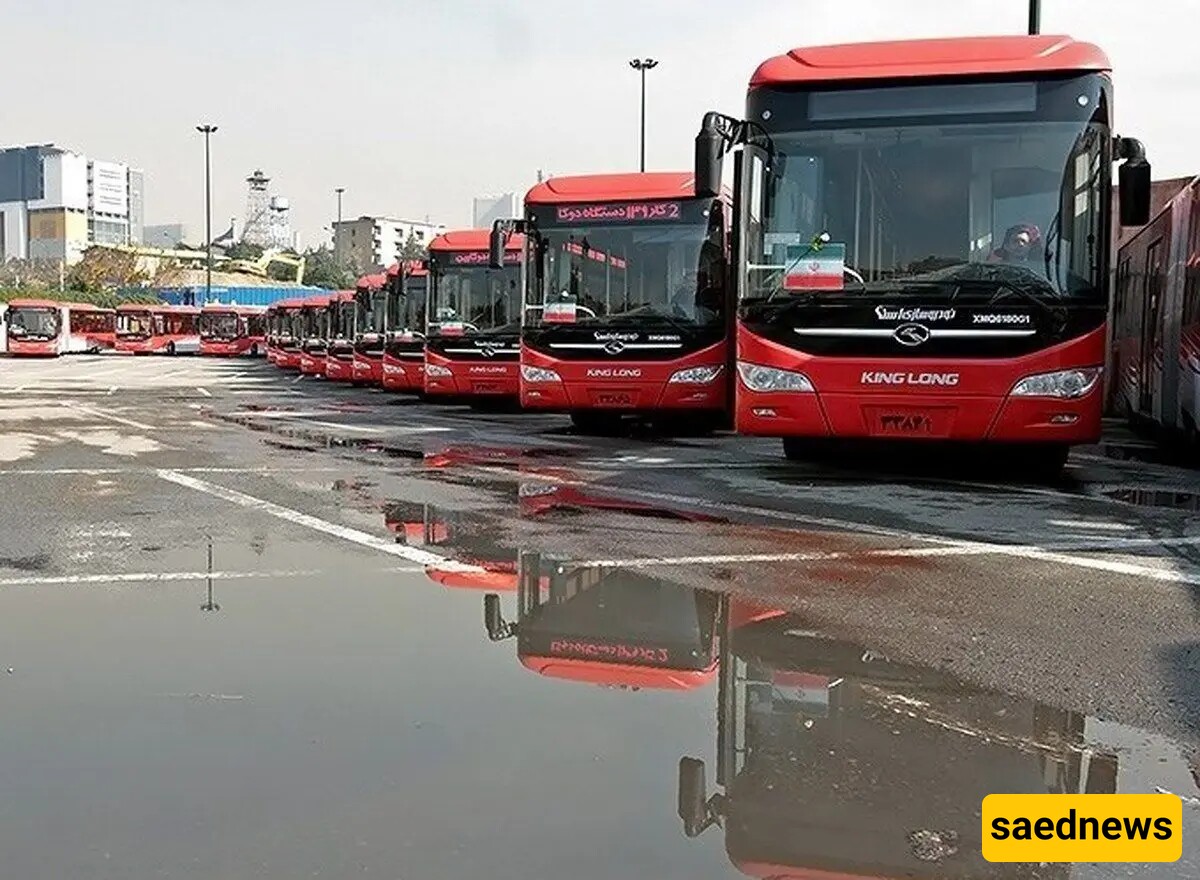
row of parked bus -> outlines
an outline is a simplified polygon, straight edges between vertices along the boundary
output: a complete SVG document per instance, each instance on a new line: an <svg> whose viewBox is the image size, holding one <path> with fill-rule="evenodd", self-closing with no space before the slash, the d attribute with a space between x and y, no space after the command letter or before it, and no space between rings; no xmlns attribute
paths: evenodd
<svg viewBox="0 0 1200 880"><path fill-rule="evenodd" d="M1119 161L1119 224L1137 227L1149 221L1150 167L1141 143L1112 131L1112 67L1100 48L1062 36L1025 35L801 48L762 63L751 80L744 117L707 113L695 142L695 166L688 172L583 176L546 180L528 190L522 216L498 222L493 229L451 232L432 241L427 262L364 278L356 291L281 305L269 317L269 352L281 366L445 398L514 397L526 408L566 411L579 423L596 428L630 413L705 423L728 413L741 433L781 437L788 457L803 457L815 441L873 438L986 442L1019 448L1031 470L1058 471L1070 447L1100 438L1115 256L1112 188ZM1191 341L1192 332L1152 330L1153 320L1136 318L1146 357L1118 339L1123 371L1172 380L1151 355L1163 333ZM1170 402L1189 393L1140 391L1141 398ZM1119 305L1117 336L1131 332L1133 318ZM1177 251L1190 238L1176 225L1168 241ZM1176 270L1172 283L1191 290L1191 274ZM1158 296L1149 310L1181 309ZM1166 237L1155 254L1168 266Z"/></svg>
<svg viewBox="0 0 1200 880"><path fill-rule="evenodd" d="M14 356L53 357L70 353L112 351L146 354L198 353L204 355L228 356L265 354L265 308L215 304L199 307L152 304L122 304L113 309L88 304L37 299L16 299L5 304L0 302L0 350Z"/></svg>
<svg viewBox="0 0 1200 880"><path fill-rule="evenodd" d="M744 116L706 113L696 138L694 167L688 172L577 176L542 181L527 192L522 216L435 238L425 261L361 279L356 290L279 303L269 310L266 349L278 366L442 398L516 398L526 408L565 411L584 427L606 427L628 413L708 423L729 415L739 433L780 437L788 457L803 457L814 441L872 438L985 442L1020 448L1030 469L1058 471L1071 445L1098 441L1110 359L1128 408L1195 433L1200 339L1195 279L1197 228L1192 187L1117 258L1112 193L1116 177L1120 226L1142 226L1149 221L1150 167L1140 142L1113 132L1111 63L1099 48L1061 36L1026 35L800 48L762 63L750 82Z"/></svg>

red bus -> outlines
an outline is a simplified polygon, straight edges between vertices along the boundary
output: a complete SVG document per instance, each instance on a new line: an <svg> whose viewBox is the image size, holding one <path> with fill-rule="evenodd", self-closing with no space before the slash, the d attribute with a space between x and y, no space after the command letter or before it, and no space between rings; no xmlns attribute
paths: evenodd
<svg viewBox="0 0 1200 880"><path fill-rule="evenodd" d="M268 358L277 366L284 369L298 369L301 351L303 306L303 299L283 299L268 307Z"/></svg>
<svg viewBox="0 0 1200 880"><path fill-rule="evenodd" d="M1139 141L1113 137L1110 63L1100 48L1065 37L1038 35L951 39L800 48L762 63L750 82L745 121L708 113L696 141L696 187L699 195L719 190L722 152L733 144L742 146L735 168L737 318L736 426L742 433L782 437L787 457L800 458L815 439L851 437L1010 443L1036 471L1057 472L1071 445L1099 440L1111 245L1111 163L1125 158L1120 170L1121 222L1130 226L1147 221L1151 172Z"/></svg>
<svg viewBox="0 0 1200 880"><path fill-rule="evenodd" d="M1110 361L1118 408L1137 422L1148 423L1170 435L1180 436L1194 445L1200 443L1200 238L1200 177L1181 190L1146 227L1121 247L1117 260L1117 280L1113 311L1113 339Z"/></svg>
<svg viewBox="0 0 1200 880"><path fill-rule="evenodd" d="M8 303L3 323L7 352L12 355L56 356L67 353L96 352L113 348L115 343L115 315L114 310L87 304L35 299L16 299Z"/></svg>
<svg viewBox="0 0 1200 880"><path fill-rule="evenodd" d="M478 399L509 396L515 399L519 395L520 305L520 267L524 236L512 235L507 242L502 268L492 269L489 258L490 234L489 230L464 230L445 233L432 240L429 247L428 327L425 348L424 394L442 398Z"/></svg>
<svg viewBox="0 0 1200 880"><path fill-rule="evenodd" d="M352 379L355 384L382 384L383 372L383 357L388 314L387 310L390 281L394 273L399 273L399 263L382 273L362 276L356 283L355 297L356 307L356 331L352 367Z"/></svg>
<svg viewBox="0 0 1200 880"><path fill-rule="evenodd" d="M425 261L405 261L397 266L395 275L389 274L387 301L387 331L382 366L382 386L389 390L423 393L428 285L429 274Z"/></svg>
<svg viewBox="0 0 1200 880"><path fill-rule="evenodd" d="M299 325L300 352L298 362L299 371L304 375L324 376L326 354L330 317L331 294L321 294L304 298L301 302Z"/></svg>
<svg viewBox="0 0 1200 880"><path fill-rule="evenodd" d="M731 393L733 308L727 283L729 203L720 197L695 198L691 172L598 175L554 178L538 184L526 194L523 228L529 241L521 338L521 404L526 408L566 412L581 429L609 429L625 415L685 418L690 424L716 426L724 418ZM500 220L495 233L501 235L506 224Z"/></svg>
<svg viewBox="0 0 1200 880"><path fill-rule="evenodd" d="M501 591L515 591L517 582L517 566L514 552L496 542L494 526L467 515L432 505L410 502L393 502L384 506L385 526L408 546L435 546L453 551L453 561L478 566L478 571L463 571L457 566L428 566L425 574L431 581L450 589Z"/></svg>
<svg viewBox="0 0 1200 880"><path fill-rule="evenodd" d="M714 826L722 827L727 857L743 876L755 878L824 878L830 880L901 878L1062 878L1074 876L1072 864L998 865L981 857L980 803L990 792L1100 794L1116 792L1120 755L1091 744L1085 716L1021 697L975 687L937 670L896 662L858 645L815 634L805 616L756 608L730 599L722 616L714 778L719 791L709 796L705 761L690 756L680 759L677 810L686 837L695 838Z"/></svg>
<svg viewBox="0 0 1200 880"><path fill-rule="evenodd" d="M565 565L542 559L538 553L525 552L520 555L516 622L506 622L501 613L501 596L493 593L484 597L485 624L490 640L499 641L516 636L518 659L524 667L546 677L606 686L636 689L692 690L716 679L718 660L717 622L719 604L717 594L663 581L632 570Z"/></svg>
<svg viewBox="0 0 1200 880"><path fill-rule="evenodd" d="M201 307L199 322L200 343L198 352L203 355L256 357L266 351L266 330L267 316L263 307L212 304Z"/></svg>
<svg viewBox="0 0 1200 880"><path fill-rule="evenodd" d="M329 297L328 333L326 343L325 375L329 380L350 382L354 380L354 348L356 336L357 316L357 306L354 290L333 292Z"/></svg>
<svg viewBox="0 0 1200 880"><path fill-rule="evenodd" d="M174 355L178 353L198 353L200 345L200 308L191 306L124 304L116 308L116 350L140 354L151 353Z"/></svg>

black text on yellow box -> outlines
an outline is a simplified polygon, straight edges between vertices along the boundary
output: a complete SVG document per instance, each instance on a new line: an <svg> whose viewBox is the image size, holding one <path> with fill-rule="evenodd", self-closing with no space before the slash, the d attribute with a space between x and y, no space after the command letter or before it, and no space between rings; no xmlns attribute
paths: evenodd
<svg viewBox="0 0 1200 880"><path fill-rule="evenodd" d="M993 794L984 798L982 805L982 855L988 862L1117 862L1136 863L1177 861L1182 856L1182 800L1170 794Z"/></svg>

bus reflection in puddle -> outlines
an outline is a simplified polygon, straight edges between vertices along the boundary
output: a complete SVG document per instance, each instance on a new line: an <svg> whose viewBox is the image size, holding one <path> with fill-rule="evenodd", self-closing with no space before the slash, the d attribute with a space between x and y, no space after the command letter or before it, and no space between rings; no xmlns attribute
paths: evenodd
<svg viewBox="0 0 1200 880"><path fill-rule="evenodd" d="M937 671L891 661L854 645L806 631L796 616L731 601L725 606L719 683L715 794L707 790L705 761L685 756L679 763L678 811L686 836L696 837L715 825L723 828L728 857L744 875L755 877L824 876L851 877L1066 878L1071 865L992 864L982 860L979 814L982 798L993 792L1066 793L1111 793L1117 791L1117 755L1087 744L1084 716L1018 697L972 687Z"/></svg>

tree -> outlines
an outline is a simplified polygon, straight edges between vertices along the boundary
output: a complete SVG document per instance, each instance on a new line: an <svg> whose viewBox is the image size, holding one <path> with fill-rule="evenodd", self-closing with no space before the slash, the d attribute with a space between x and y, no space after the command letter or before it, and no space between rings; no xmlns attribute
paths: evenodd
<svg viewBox="0 0 1200 880"><path fill-rule="evenodd" d="M229 259L255 261L262 257L264 250L260 245L240 241L233 244L224 252Z"/></svg>
<svg viewBox="0 0 1200 880"><path fill-rule="evenodd" d="M351 267L340 264L335 258L333 252L328 246L322 246L308 249L305 253L305 268L303 281L306 285L336 290L352 289L357 276Z"/></svg>
<svg viewBox="0 0 1200 880"><path fill-rule="evenodd" d="M410 232L409 236L402 247L399 255L401 260L417 260L426 258L428 253L427 247Z"/></svg>
<svg viewBox="0 0 1200 880"><path fill-rule="evenodd" d="M71 291L94 292L123 288L136 287L145 283L149 277L143 270L137 254L94 245L85 251L81 261L70 269L66 277L66 285Z"/></svg>

